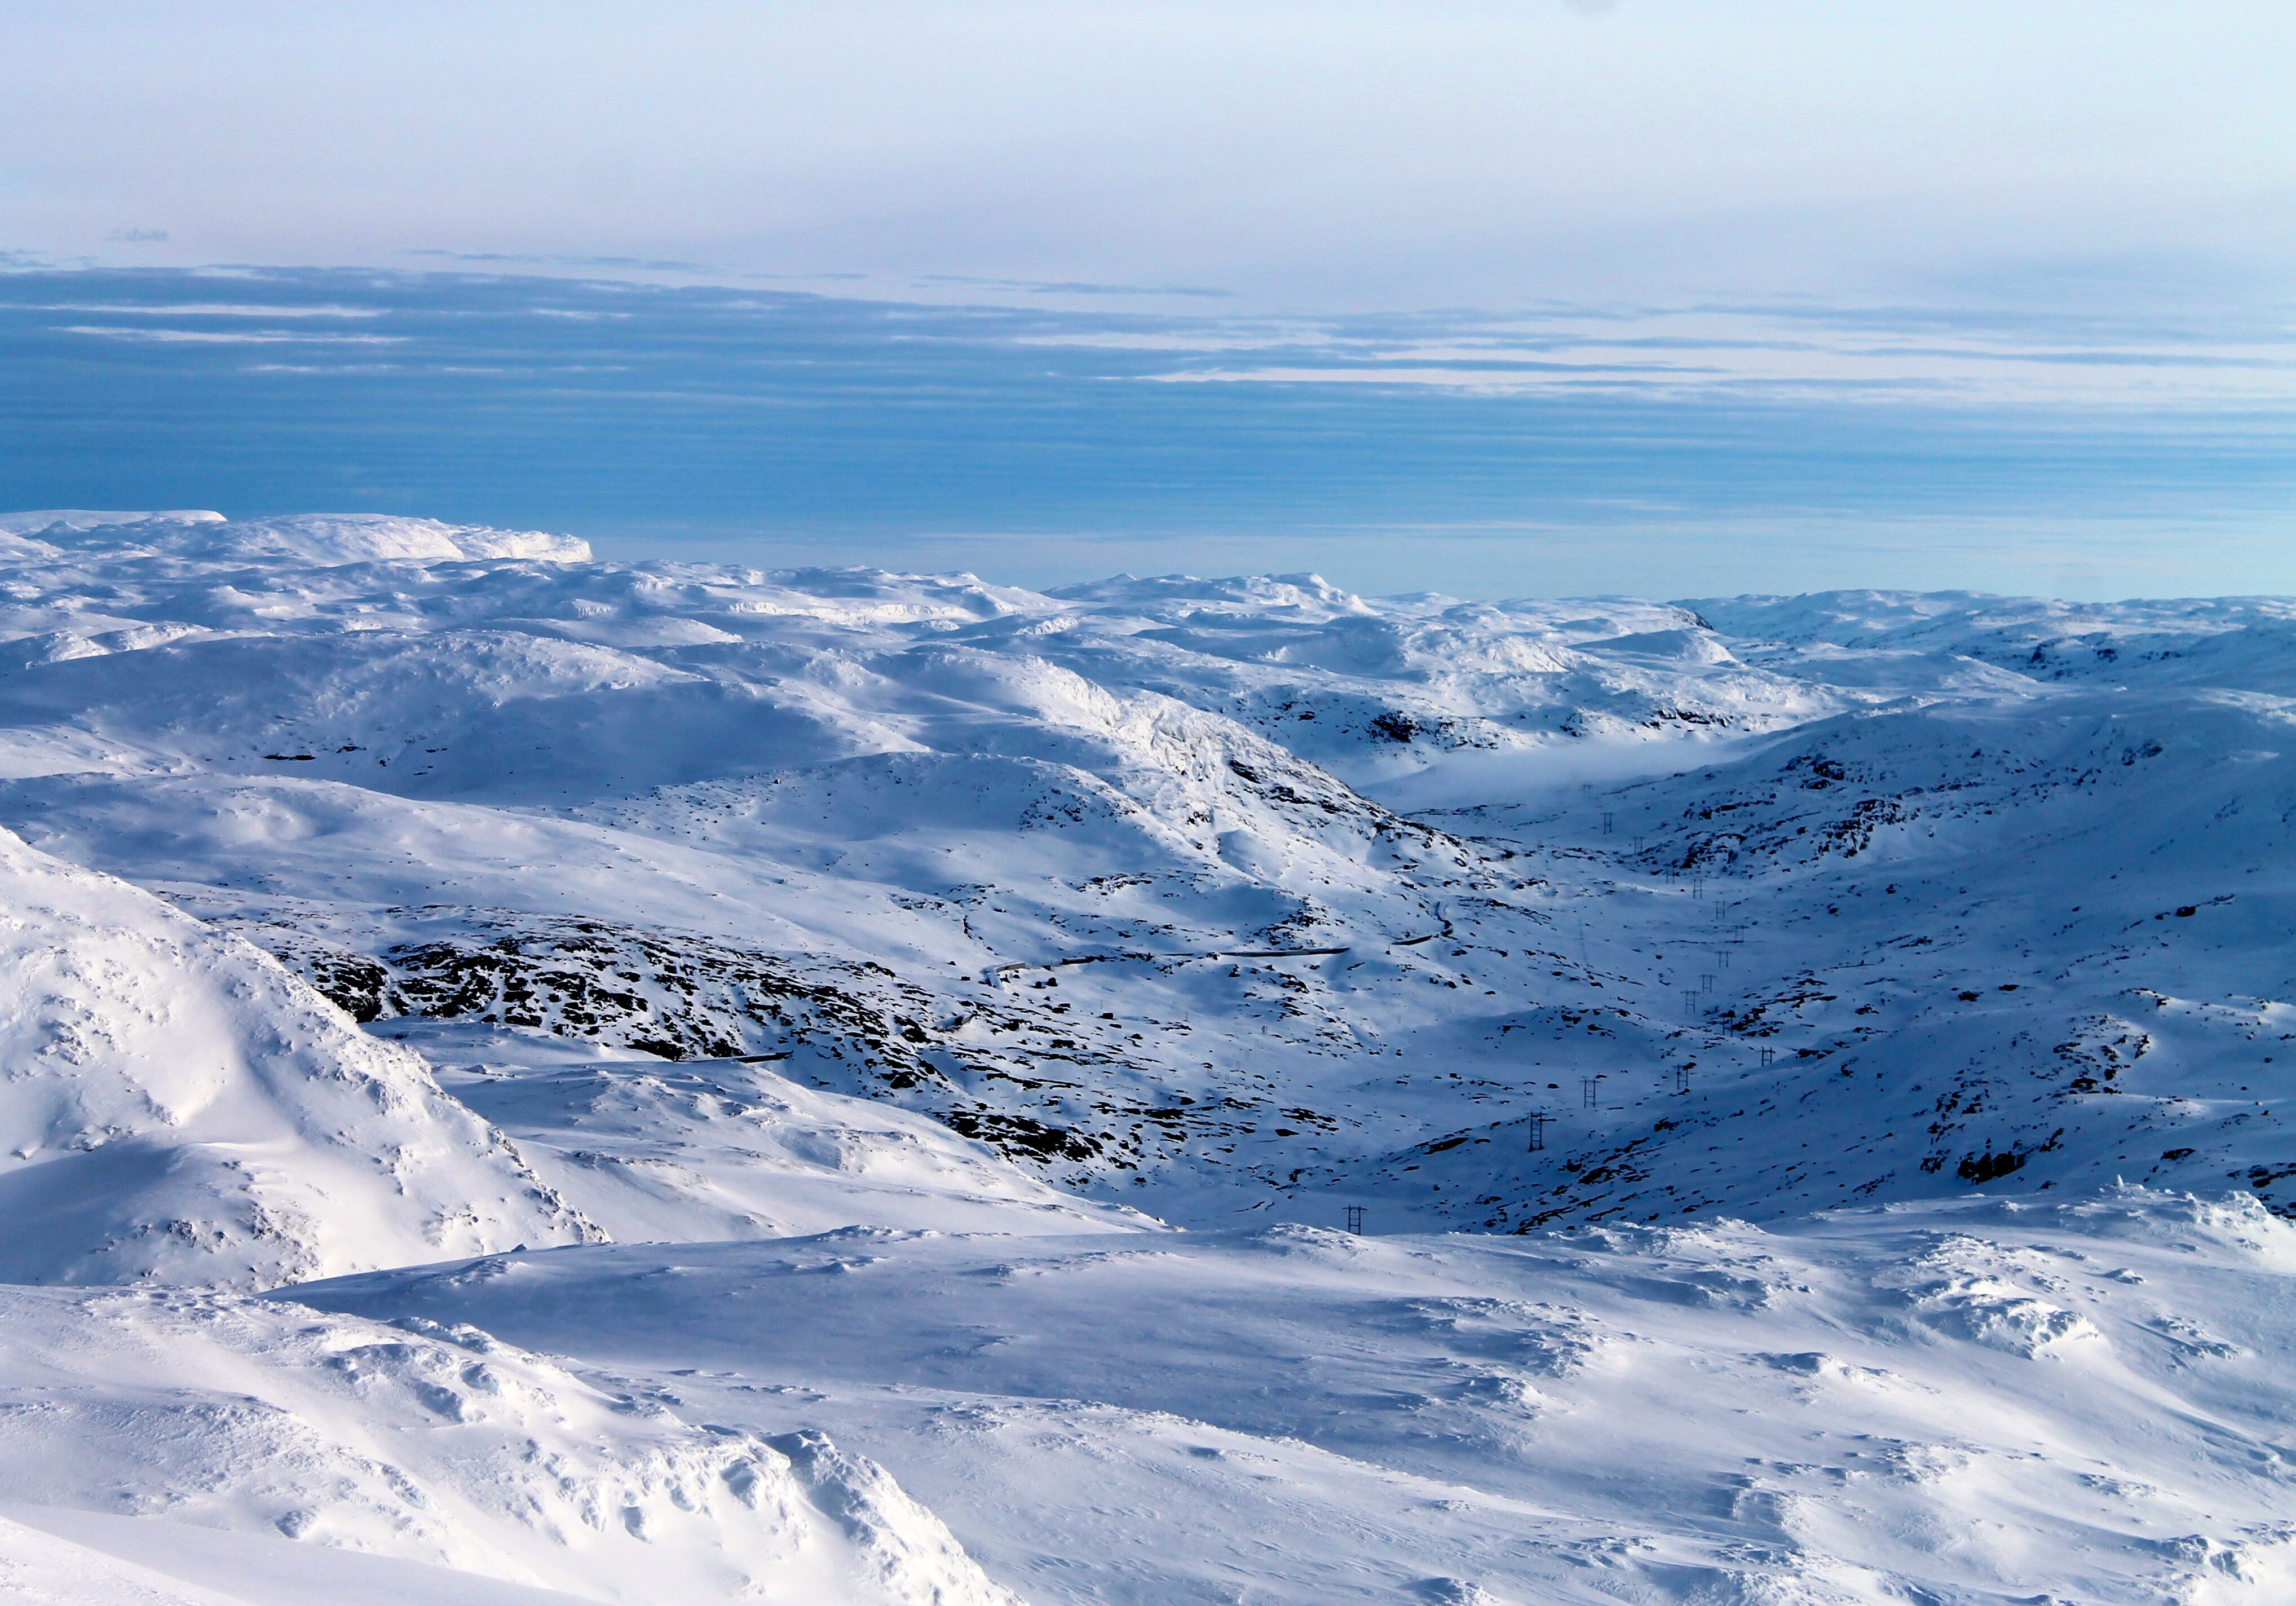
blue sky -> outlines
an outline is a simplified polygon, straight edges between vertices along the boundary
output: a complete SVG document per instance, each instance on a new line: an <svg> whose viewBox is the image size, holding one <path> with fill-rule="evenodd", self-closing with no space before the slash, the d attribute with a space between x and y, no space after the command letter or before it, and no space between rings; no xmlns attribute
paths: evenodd
<svg viewBox="0 0 2296 1606"><path fill-rule="evenodd" d="M0 20L0 503L389 509L579 530L612 552L955 566L1033 583L1140 568L1317 569L1372 590L1689 592L1874 583L2061 592L2296 591L2296 9L2244 4L1816 4L1677 0L1439 5L652 4L74 7L30 0Z"/></svg>

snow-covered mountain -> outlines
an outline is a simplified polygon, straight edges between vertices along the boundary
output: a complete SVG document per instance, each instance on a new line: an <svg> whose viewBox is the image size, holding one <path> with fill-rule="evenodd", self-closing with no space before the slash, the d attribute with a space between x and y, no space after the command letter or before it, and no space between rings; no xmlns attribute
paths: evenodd
<svg viewBox="0 0 2296 1606"><path fill-rule="evenodd" d="M834 1588L900 1600L1764 1600L2273 1599L2288 1580L2286 1401L2260 1381L2285 1357L2296 1162L2280 1113L2296 1035L2290 840L2296 800L2296 604L2265 599L2081 606L1962 594L1493 602L1353 596L1314 577L1118 579L1041 594L955 576L595 562L571 539L394 518L55 512L0 517L0 1026L8 1279L237 1290L368 1273L308 1296L348 1313L572 1356L554 1389L695 1402L745 1445L826 1430L926 1494L897 1567L839 1555ZM234 1295L24 1294L47 1355L80 1323L184 1323L283 1381L365 1336L302 1340ZM308 1538L591 1599L644 1599L644 1572L539 1562L472 1515L418 1543L395 1520L308 1528ZM813 1552L820 1494L676 1506L701 1526L664 1549L753 1557L676 1587L795 1589L761 1557ZM0 1517L137 1568L150 1558L24 1509L91 1511L117 1453L92 1435L82 1484L0 1496ZM168 1518L241 1535L283 1519L234 1495ZM654 1478L637 1440L598 1440L585 1479ZM507 1500L484 1458L445 1459L458 1500ZM1233 1502L1264 1483L1273 1551L1231 1532ZM2134 1419L2166 1408L2218 1426L2163 1448ZM70 1385L114 1412L125 1370ZM1738 1411L1800 1423L1747 1438Z"/></svg>

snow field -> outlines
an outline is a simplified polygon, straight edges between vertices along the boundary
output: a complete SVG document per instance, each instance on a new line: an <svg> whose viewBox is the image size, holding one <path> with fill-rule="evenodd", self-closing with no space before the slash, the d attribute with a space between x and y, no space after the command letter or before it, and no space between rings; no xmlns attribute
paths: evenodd
<svg viewBox="0 0 2296 1606"><path fill-rule="evenodd" d="M852 1231L771 1242L543 1251L301 1288L291 1296L330 1309L472 1322L522 1342L586 1354L620 1386L661 1388L676 1407L765 1430L827 1417L956 1526L983 1562L1033 1601L1981 1601L2029 1596L2038 1581L2059 1600L2260 1602L2283 1599L2296 1569L2287 1362L2296 1229L2256 1206L2131 1191L2072 1206L1964 1201L1843 1212L1783 1226L1598 1227L1535 1238L1357 1237L1312 1227L1093 1241Z"/></svg>

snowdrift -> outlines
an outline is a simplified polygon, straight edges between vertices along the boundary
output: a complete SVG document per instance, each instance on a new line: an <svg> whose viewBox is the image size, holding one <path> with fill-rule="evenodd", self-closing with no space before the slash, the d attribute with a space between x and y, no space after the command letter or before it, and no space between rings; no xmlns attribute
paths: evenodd
<svg viewBox="0 0 2296 1606"><path fill-rule="evenodd" d="M2296 1264L2296 1228L2256 1207L2131 1189L2064 1206L1983 1200L1844 1212L1765 1230L1740 1222L1590 1229L1548 1237L1366 1237L1300 1226L1119 1240L840 1233L756 1244L563 1250L353 1279L298 1292L323 1308L405 1321L471 1322L530 1346L607 1348L625 1375L664 1375L683 1400L737 1422L779 1416L750 1389L758 1380L837 1397L911 1487L968 1534L968 1550L1038 1601L1246 1599L1301 1606L1405 1601L1833 1606L2019 1600L2266 1605L2296 1587L2296 1525L2288 1519L2291 1330L2284 1316Z"/></svg>
<svg viewBox="0 0 2296 1606"><path fill-rule="evenodd" d="M76 1545L90 1561L70 1568L80 1589L112 1570L118 1590L65 1598L138 1601L136 1571L266 1604L344 1598L335 1579L390 1581L400 1600L455 1598L520 1606L523 1587L497 1595L472 1586L492 1580L594 1602L741 1600L801 1606L1018 1606L883 1470L816 1432L770 1435L690 1424L665 1403L663 1389L612 1393L467 1325L370 1322L211 1293L35 1291L0 1289L0 1511L25 1528ZM419 1563L421 1569L363 1570L360 1557ZM279 1539L315 1553L281 1565ZM325 1565L327 1552L354 1553L341 1567ZM18 1548L0 1528L0 1553Z"/></svg>
<svg viewBox="0 0 2296 1606"><path fill-rule="evenodd" d="M520 1243L578 1242L598 1234L544 1186L504 1136L443 1094L419 1057L360 1034L346 1016L264 954L115 879L57 861L0 831L0 1209L11 1225L0 1245L0 1279L13 1282L119 1282L146 1279L251 1287Z"/></svg>

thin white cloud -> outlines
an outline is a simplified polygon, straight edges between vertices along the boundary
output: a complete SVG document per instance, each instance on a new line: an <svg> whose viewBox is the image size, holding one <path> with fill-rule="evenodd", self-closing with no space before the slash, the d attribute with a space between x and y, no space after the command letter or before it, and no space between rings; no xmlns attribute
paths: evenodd
<svg viewBox="0 0 2296 1606"><path fill-rule="evenodd" d="M333 305L312 306L185 302L162 304L143 304L121 302L58 302L29 305L28 310L157 316L206 316L286 318L370 318L383 315L383 308Z"/></svg>
<svg viewBox="0 0 2296 1606"><path fill-rule="evenodd" d="M372 346L404 344L407 337L354 334L318 334L283 331L234 331L228 332L94 325L65 325L60 332L106 339L168 344L245 345L250 344L347 345Z"/></svg>

